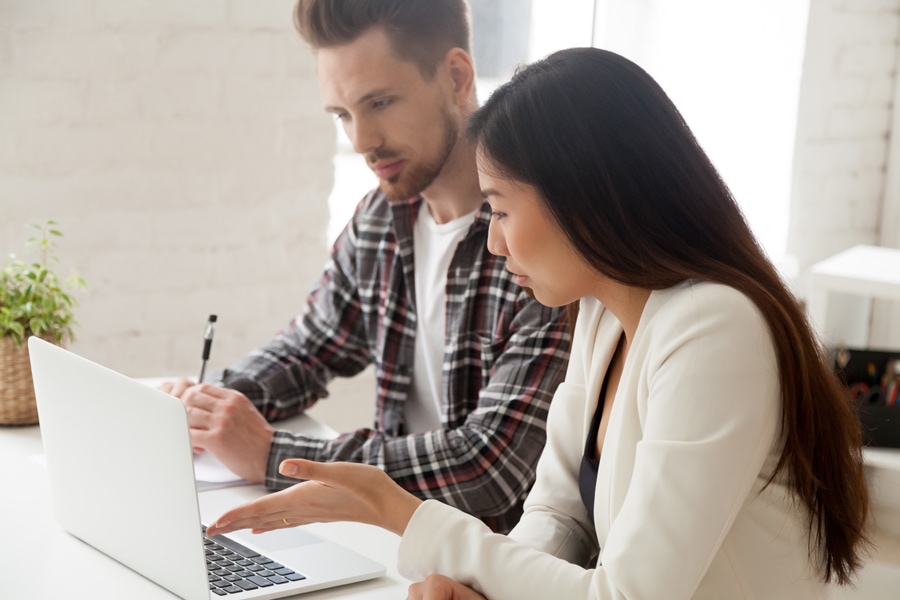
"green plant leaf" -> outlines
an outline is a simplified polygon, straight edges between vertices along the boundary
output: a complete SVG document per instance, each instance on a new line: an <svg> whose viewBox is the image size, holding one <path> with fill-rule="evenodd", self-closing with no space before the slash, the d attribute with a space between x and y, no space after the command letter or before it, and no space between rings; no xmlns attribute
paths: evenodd
<svg viewBox="0 0 900 600"><path fill-rule="evenodd" d="M8 336L20 345L28 335L45 335L57 340L63 337L74 339L72 327L75 323L73 308L77 303L71 294L74 290L85 287L84 279L73 273L64 284L52 266L60 262L55 253L56 244L51 237L60 237L64 234L58 229L51 226L56 222L48 221L41 225L30 226L40 232L39 236L29 238L27 245L37 251L39 260L32 262L18 260L15 254L9 254L0 270L0 337Z"/></svg>
<svg viewBox="0 0 900 600"><path fill-rule="evenodd" d="M24 337L24 331L25 333L24 327L21 323L17 322L11 322L9 325L9 329L21 338Z"/></svg>

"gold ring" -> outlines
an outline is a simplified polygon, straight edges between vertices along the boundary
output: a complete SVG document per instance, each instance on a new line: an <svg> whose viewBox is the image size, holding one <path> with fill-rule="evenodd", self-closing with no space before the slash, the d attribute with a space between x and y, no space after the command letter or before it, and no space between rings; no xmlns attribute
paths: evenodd
<svg viewBox="0 0 900 600"><path fill-rule="evenodd" d="M282 519L284 525L289 526L291 526L290 525L289 521L285 518Z"/></svg>

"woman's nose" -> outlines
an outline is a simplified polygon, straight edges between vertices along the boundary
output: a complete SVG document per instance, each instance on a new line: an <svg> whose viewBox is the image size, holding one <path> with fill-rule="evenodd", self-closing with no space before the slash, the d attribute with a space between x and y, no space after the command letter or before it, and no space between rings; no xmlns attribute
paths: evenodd
<svg viewBox="0 0 900 600"><path fill-rule="evenodd" d="M487 245L488 251L495 255L502 256L508 256L508 250L502 233L500 230L500 226L496 225L496 221L492 220L489 226Z"/></svg>

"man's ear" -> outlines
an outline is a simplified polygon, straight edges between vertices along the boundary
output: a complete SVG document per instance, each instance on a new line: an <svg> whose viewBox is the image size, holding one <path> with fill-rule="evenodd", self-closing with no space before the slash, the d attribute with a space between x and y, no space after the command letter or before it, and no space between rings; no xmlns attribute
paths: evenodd
<svg viewBox="0 0 900 600"><path fill-rule="evenodd" d="M455 101L458 106L464 106L469 104L475 85L475 74L473 62L469 54L460 48L456 47L451 49L445 56L444 63L453 86L453 93Z"/></svg>

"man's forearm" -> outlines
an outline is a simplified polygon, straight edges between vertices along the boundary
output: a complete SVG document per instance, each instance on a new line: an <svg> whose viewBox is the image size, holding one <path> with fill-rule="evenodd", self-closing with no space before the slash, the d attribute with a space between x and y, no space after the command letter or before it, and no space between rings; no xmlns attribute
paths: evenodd
<svg viewBox="0 0 900 600"><path fill-rule="evenodd" d="M389 439L374 430L362 429L329 441L283 431L276 432L270 452L266 480L268 489L281 490L297 482L278 473L280 462L289 458L304 458L321 462L345 461L375 465L383 470L402 487L421 499L436 499L482 518L501 516L520 505L534 478L534 466L544 442L543 427L529 427L511 440L498 432L491 433L469 427L450 431L438 431Z"/></svg>

